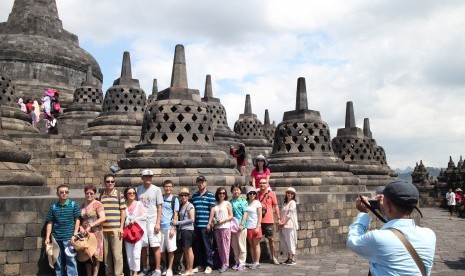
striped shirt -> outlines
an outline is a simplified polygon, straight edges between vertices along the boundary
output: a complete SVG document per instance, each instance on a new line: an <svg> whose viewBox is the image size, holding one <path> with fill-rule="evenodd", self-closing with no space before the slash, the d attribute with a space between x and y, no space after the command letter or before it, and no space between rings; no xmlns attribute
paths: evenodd
<svg viewBox="0 0 465 276"><path fill-rule="evenodd" d="M114 188L111 194L107 194L105 190L101 196L101 202L104 208L106 220L103 224L103 232L109 232L114 231L119 229L121 225L120 218L121 220L121 211L126 209L124 197ZM120 194L120 198L118 200L118 194Z"/></svg>
<svg viewBox="0 0 465 276"><path fill-rule="evenodd" d="M53 204L50 208L48 212L46 217L46 221L52 222L52 235L56 241L66 241L70 240L74 233L75 223L75 218L80 217L80 212L79 207L77 203L69 199L62 205L59 201Z"/></svg>
<svg viewBox="0 0 465 276"><path fill-rule="evenodd" d="M210 208L215 206L216 202L214 194L208 191L207 191L202 195L197 191L192 195L191 202L194 206L195 210L195 228L206 228L209 219L210 213Z"/></svg>

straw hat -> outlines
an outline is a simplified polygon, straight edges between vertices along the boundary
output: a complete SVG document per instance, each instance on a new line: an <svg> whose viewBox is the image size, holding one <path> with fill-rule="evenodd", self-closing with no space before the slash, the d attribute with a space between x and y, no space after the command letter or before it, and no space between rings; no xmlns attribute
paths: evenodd
<svg viewBox="0 0 465 276"><path fill-rule="evenodd" d="M48 262L50 267L53 268L54 268L54 264L55 264L58 258L59 252L60 250L58 245L56 241L52 235L51 237L51 243L47 244L46 247L46 253L48 257Z"/></svg>
<svg viewBox="0 0 465 276"><path fill-rule="evenodd" d="M296 192L295 188L291 187L288 187L285 191L285 193L290 192L294 194L294 198L296 202L299 202L299 198L297 193Z"/></svg>
<svg viewBox="0 0 465 276"><path fill-rule="evenodd" d="M84 262L92 258L94 255L97 249L97 239L93 233L89 233L85 238L81 240L79 239L74 242L74 249L75 249L77 253L77 257L78 261L83 262Z"/></svg>
<svg viewBox="0 0 465 276"><path fill-rule="evenodd" d="M178 194L181 195L185 194L190 195L189 189L187 188L181 188L181 189Z"/></svg>
<svg viewBox="0 0 465 276"><path fill-rule="evenodd" d="M462 189L460 188L458 188L454 191L457 192L462 192Z"/></svg>

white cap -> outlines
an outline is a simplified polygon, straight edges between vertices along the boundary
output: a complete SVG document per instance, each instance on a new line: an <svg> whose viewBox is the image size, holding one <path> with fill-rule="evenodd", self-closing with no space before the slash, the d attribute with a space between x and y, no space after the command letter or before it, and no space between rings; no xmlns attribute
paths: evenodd
<svg viewBox="0 0 465 276"><path fill-rule="evenodd" d="M144 169L143 171L142 169L141 175L144 176L153 176L153 172L149 169Z"/></svg>

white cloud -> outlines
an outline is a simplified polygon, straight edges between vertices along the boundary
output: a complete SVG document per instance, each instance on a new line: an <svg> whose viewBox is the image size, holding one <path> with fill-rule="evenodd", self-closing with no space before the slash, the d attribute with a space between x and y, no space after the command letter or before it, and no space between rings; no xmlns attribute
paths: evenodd
<svg viewBox="0 0 465 276"><path fill-rule="evenodd" d="M308 94L309 108L320 111L323 120L329 123L333 137L344 124L346 100L354 102L357 125L363 127L363 118L369 117L374 138L386 151L389 164L393 167L412 166L421 158L427 166L446 166L450 154L456 162L463 149L462 142L465 132L462 121L465 104L465 54L462 49L465 45L465 3L458 1L407 0L403 1L376 0L372 1L279 1L275 0L235 1L187 1L57 0L60 17L65 28L79 36L82 47L100 53L106 51L111 53L104 57L96 56L101 64L105 79L104 90L119 76L123 48L131 52L134 78L138 78L147 94L151 93L153 78L157 78L159 90L166 88L170 82L174 46L179 43L185 45L189 86L203 93L206 73L212 75L214 97L220 97L228 112L228 123L232 126L244 108L245 94L251 93L253 111L262 121L265 108L269 108L271 120L281 121L283 112L294 109L297 78L305 76ZM5 21L14 0L5 0L0 3L0 21Z"/></svg>

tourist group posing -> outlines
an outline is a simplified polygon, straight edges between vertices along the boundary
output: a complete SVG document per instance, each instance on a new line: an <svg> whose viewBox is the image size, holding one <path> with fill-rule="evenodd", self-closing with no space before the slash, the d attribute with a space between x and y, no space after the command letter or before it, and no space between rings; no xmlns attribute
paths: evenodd
<svg viewBox="0 0 465 276"><path fill-rule="evenodd" d="M265 177L254 178L256 187L250 186L246 187L246 199L242 195L241 185L236 184L227 189L221 186L214 194L208 190L206 178L202 176L197 177L196 182L198 190L191 195L187 188L182 188L177 196L173 195L173 182L169 180L163 182L163 191L152 183L153 172L147 168L141 172L142 186L125 188L122 194L115 188L115 178L113 174L104 175L105 191L98 195L96 187L89 185L84 188L86 201L81 206L69 199L69 187L61 184L57 189L58 201L50 207L47 217L45 244L49 247L56 246L58 254L51 263L57 275L77 275L77 260L85 263L87 275L98 275L100 263L104 262L106 275L123 275L123 242L126 250L127 262L131 275L173 275L174 252L179 248L184 256L185 271L180 275L193 275L197 272L211 273L214 268L221 273L229 270L260 269L260 240L264 237L268 240L271 261L275 264L280 264L275 255L274 234L277 223L282 253L287 251L287 260L281 263L288 265L295 265L295 256L298 224L296 206L296 190L290 186L287 190L282 208L279 210L276 194L269 188L269 172L266 178L266 160L263 156L263 160L257 160L257 173ZM154 259L151 263L155 266L150 269L148 259L148 250L152 250ZM252 262L246 265L247 243L250 251ZM234 263L229 262L230 247L233 249Z"/></svg>

